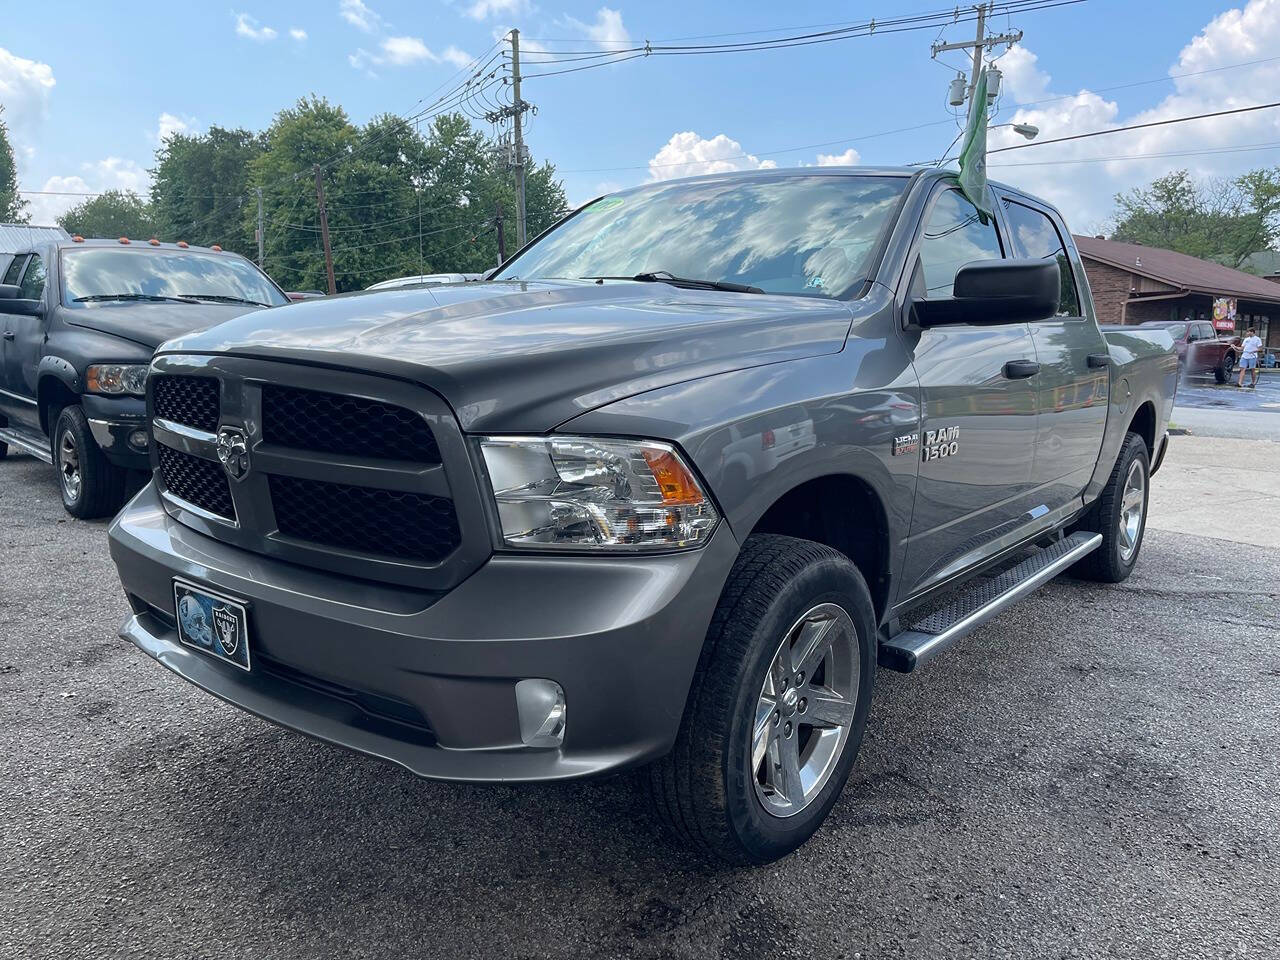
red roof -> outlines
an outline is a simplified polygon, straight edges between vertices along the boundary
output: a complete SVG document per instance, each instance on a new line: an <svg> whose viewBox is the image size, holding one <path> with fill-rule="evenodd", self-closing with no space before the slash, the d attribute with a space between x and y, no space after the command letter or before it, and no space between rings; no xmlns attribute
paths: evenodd
<svg viewBox="0 0 1280 960"><path fill-rule="evenodd" d="M1075 240L1082 257L1095 260L1193 292L1217 296L1228 296L1271 303L1280 303L1280 285L1258 276L1178 252L1139 244L1133 244L1076 235Z"/></svg>

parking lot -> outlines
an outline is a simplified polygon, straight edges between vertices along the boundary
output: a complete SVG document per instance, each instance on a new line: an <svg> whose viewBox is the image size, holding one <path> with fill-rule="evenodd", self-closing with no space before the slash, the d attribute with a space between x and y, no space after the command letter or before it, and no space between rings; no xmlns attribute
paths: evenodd
<svg viewBox="0 0 1280 960"><path fill-rule="evenodd" d="M265 724L190 688L114 635L127 610L106 551L106 525L67 519L46 466L21 456L0 463L0 861L0 955L15 957L384 957L405 956L620 957L810 956L841 957L1273 957L1280 953L1280 811L1275 736L1280 720L1280 572L1273 546L1232 542L1254 512L1277 509L1280 444L1182 437L1154 485L1152 524L1136 575L1118 588L1061 579L998 619L915 677L880 672L867 740L848 788L825 828L799 853L771 867L744 871L708 870L657 832L627 775L596 783L534 788L470 787L422 782L394 767L335 750ZM1249 496L1203 495L1203 471L1214 462L1240 463ZM1214 537L1186 533L1178 517L1212 515Z"/></svg>

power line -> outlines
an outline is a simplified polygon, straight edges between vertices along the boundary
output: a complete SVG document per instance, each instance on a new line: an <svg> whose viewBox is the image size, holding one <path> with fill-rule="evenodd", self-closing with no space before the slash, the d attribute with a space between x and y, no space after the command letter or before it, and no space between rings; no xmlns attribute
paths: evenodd
<svg viewBox="0 0 1280 960"><path fill-rule="evenodd" d="M1003 169L1008 168L1070 165L1090 163L1186 157L1207 156L1264 150L1280 147L1280 141L1267 142L1233 147L1207 148L1202 150L1154 152L1048 161L1034 161L990 164L989 168Z"/></svg>

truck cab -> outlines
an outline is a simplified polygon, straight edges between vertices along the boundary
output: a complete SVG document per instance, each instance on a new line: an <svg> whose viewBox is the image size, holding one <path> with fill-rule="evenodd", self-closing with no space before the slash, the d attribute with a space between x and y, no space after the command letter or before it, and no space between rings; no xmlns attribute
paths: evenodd
<svg viewBox="0 0 1280 960"><path fill-rule="evenodd" d="M55 467L64 506L74 516L85 518L109 515L119 508L131 471L149 471L149 440L144 401L148 363L157 345L176 335L198 331L253 310L288 302L272 279L245 258L213 248L150 241L92 240L76 237L34 243L12 255L0 278L0 457L14 451L41 458Z"/></svg>

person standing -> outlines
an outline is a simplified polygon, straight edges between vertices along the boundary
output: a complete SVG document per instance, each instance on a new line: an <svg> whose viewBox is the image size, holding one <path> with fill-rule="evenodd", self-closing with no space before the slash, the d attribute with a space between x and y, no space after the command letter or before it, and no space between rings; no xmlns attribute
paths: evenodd
<svg viewBox="0 0 1280 960"><path fill-rule="evenodd" d="M1238 382L1238 387L1243 388L1246 369L1250 370L1252 378L1250 388L1256 388L1259 375L1259 353L1263 344L1253 328L1249 328L1243 341L1239 363L1240 371Z"/></svg>

